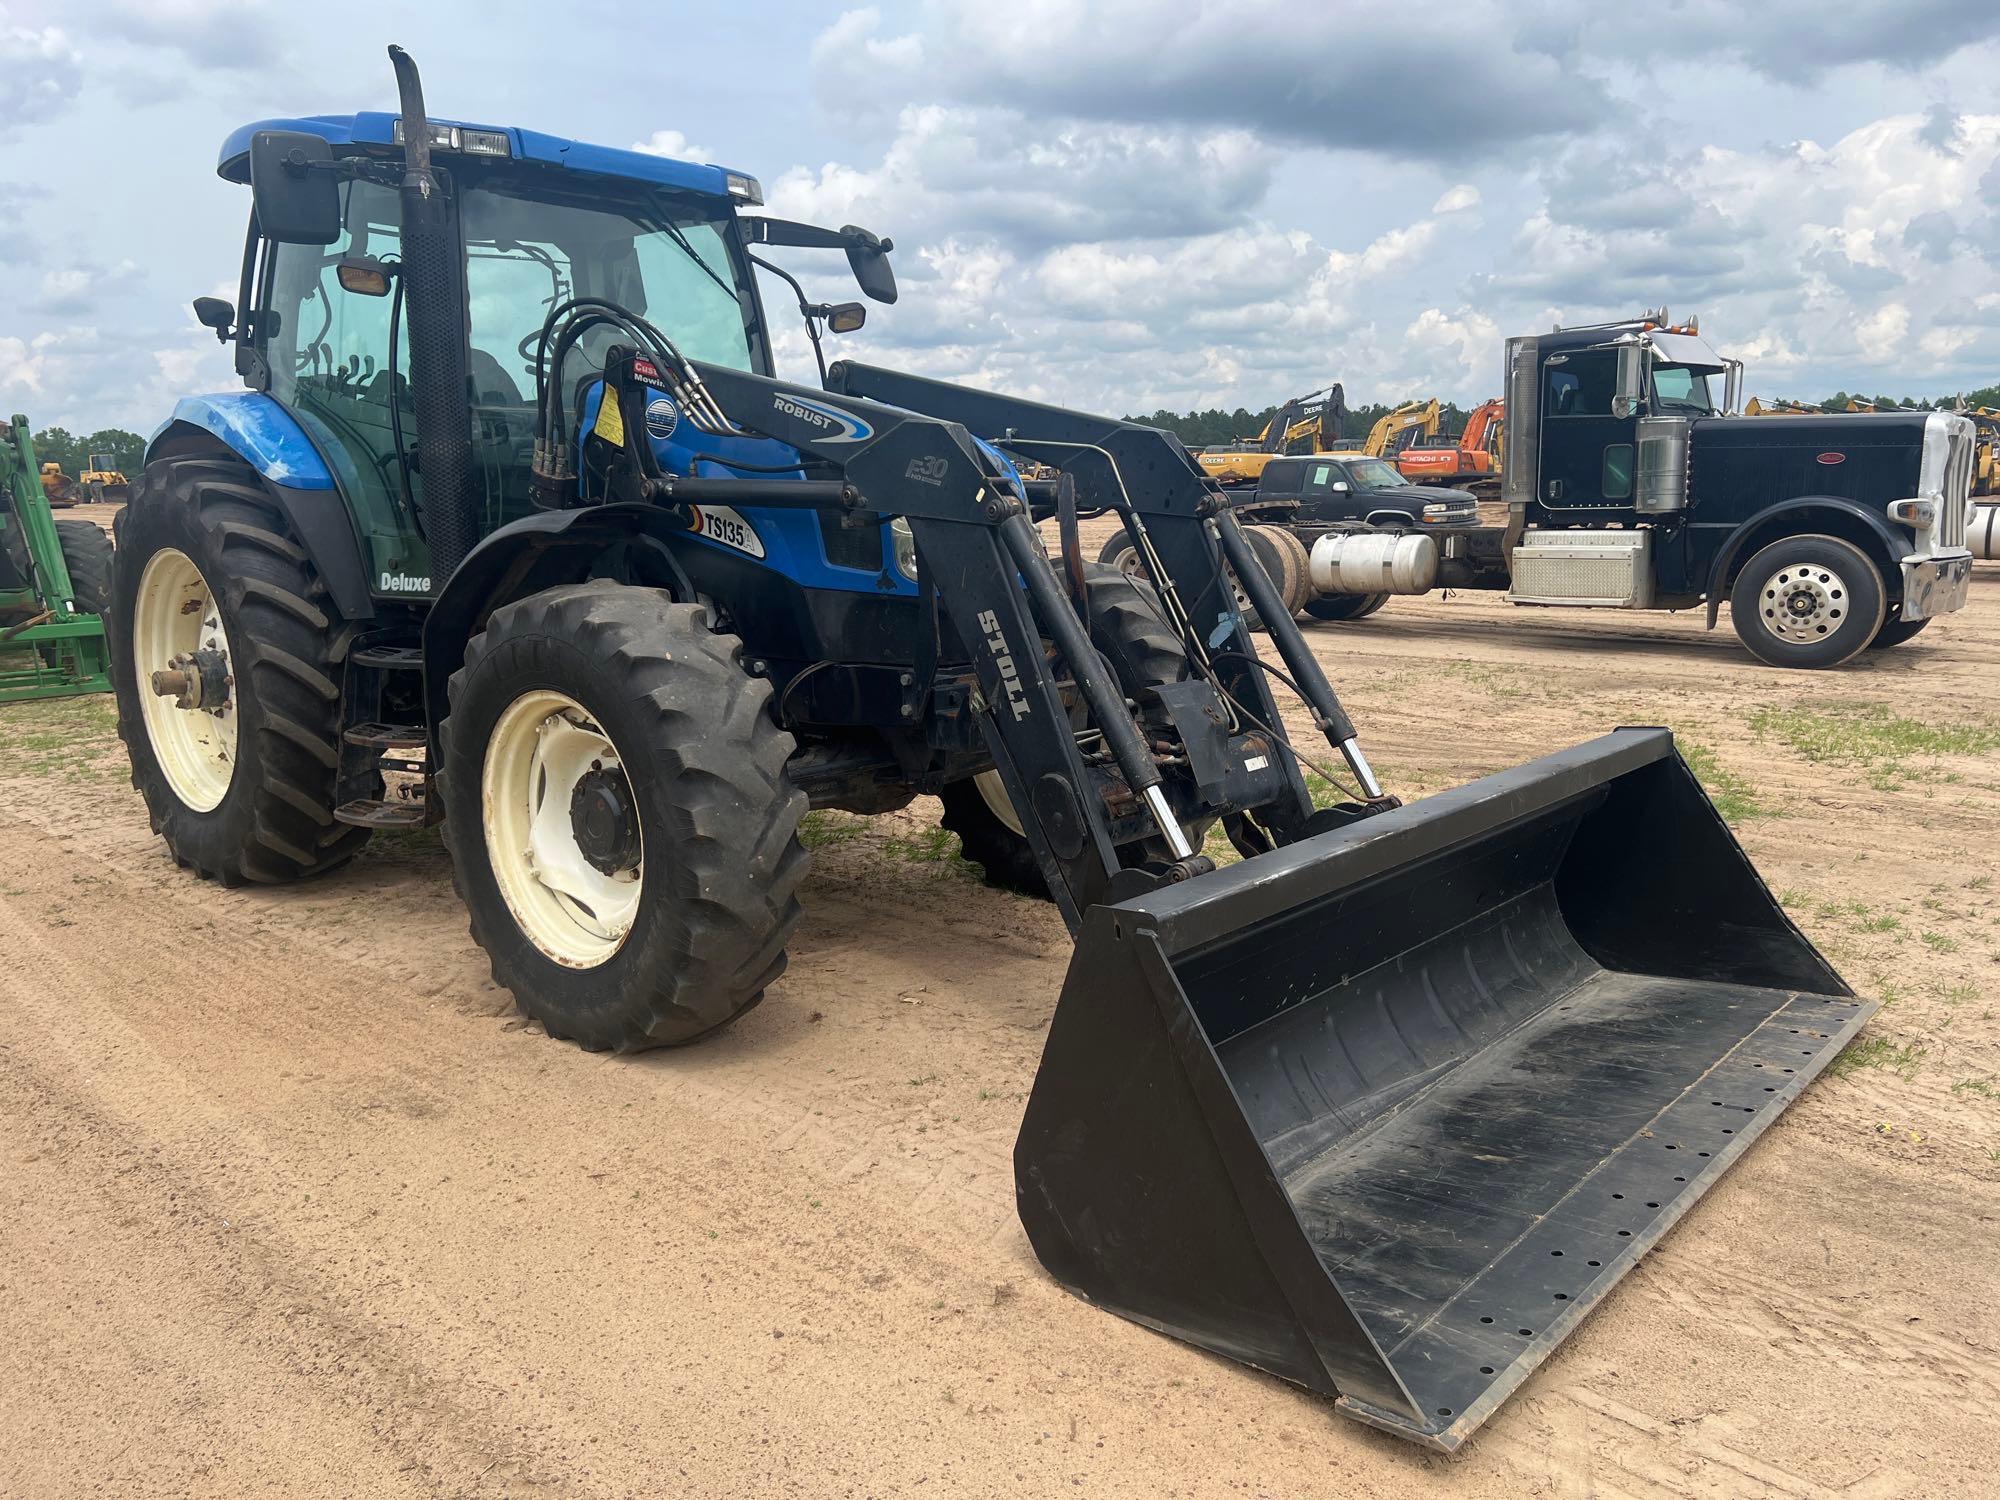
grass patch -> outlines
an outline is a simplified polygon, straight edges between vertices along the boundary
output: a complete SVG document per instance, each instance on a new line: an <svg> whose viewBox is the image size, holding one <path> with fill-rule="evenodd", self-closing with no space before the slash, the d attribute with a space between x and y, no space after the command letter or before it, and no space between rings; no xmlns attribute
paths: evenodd
<svg viewBox="0 0 2000 1500"><path fill-rule="evenodd" d="M71 781L111 783L125 779L128 768L118 752L115 704L108 693L65 699L31 700L0 706L0 762L9 772L37 776L52 776Z"/></svg>
<svg viewBox="0 0 2000 1500"><path fill-rule="evenodd" d="M1847 1077L1861 1070L1881 1068L1893 1071L1906 1081L1914 1077L1921 1067L1926 1048L1916 1043L1896 1043L1885 1037L1860 1038L1842 1051L1829 1065L1828 1072L1837 1077Z"/></svg>
<svg viewBox="0 0 2000 1500"><path fill-rule="evenodd" d="M1988 721L1924 721L1903 717L1880 703L1831 704L1824 709L1764 707L1750 716L1749 725L1758 737L1775 740L1812 762L1859 767L1876 789L1890 790L1911 773L1910 762L1919 759L1934 762L1948 755L1979 756L2000 749L2000 726Z"/></svg>
<svg viewBox="0 0 2000 1500"><path fill-rule="evenodd" d="M1678 748L1725 822L1733 826L1752 819L1776 816L1775 811L1758 800L1755 790L1747 779L1721 765L1712 750L1701 744L1677 737Z"/></svg>
<svg viewBox="0 0 2000 1500"><path fill-rule="evenodd" d="M2000 1099L2000 1084L1991 1078L1977 1078L1967 1077L1954 1082L1950 1089L1953 1095L1972 1096L1990 1100Z"/></svg>
<svg viewBox="0 0 2000 1500"><path fill-rule="evenodd" d="M1949 954L1957 952L1961 945L1958 940L1945 934L1926 931L1919 934L1921 941L1933 951L1942 954Z"/></svg>
<svg viewBox="0 0 2000 1500"><path fill-rule="evenodd" d="M852 816L835 814L824 810L807 812L800 825L799 838L803 847L811 852L848 843L858 838L863 830L862 822Z"/></svg>

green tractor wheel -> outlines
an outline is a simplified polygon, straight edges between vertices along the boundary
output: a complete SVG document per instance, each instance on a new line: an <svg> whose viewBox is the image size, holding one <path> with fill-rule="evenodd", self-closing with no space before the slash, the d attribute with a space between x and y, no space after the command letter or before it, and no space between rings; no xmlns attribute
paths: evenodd
<svg viewBox="0 0 2000 1500"><path fill-rule="evenodd" d="M555 587L495 610L449 683L449 710L440 730L439 787L454 878L494 977L551 1034L596 1050L628 1051L695 1040L751 1008L785 967L787 944L803 913L796 893L809 863L797 833L808 803L785 769L795 742L772 718L770 684L745 672L738 639L713 629L705 606L674 603L666 592L601 580Z"/></svg>

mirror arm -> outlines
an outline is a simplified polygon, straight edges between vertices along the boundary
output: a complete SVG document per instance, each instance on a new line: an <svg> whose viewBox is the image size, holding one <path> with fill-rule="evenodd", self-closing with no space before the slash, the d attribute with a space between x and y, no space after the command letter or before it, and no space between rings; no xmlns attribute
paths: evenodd
<svg viewBox="0 0 2000 1500"><path fill-rule="evenodd" d="M796 278L782 268L758 255L746 252L747 259L752 263L776 275L790 287L794 294L811 342L823 389L826 385L827 373L815 312L824 306L809 303L801 285Z"/></svg>

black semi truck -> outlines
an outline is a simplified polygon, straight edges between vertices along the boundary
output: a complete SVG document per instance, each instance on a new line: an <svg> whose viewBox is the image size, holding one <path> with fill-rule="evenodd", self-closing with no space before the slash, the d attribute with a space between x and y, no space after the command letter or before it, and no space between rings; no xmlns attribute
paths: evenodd
<svg viewBox="0 0 2000 1500"><path fill-rule="evenodd" d="M1664 313L1507 340L1504 375L1507 407L1503 526L1456 527L1434 535L1294 527L1308 551L1315 601L1446 588L1503 590L1520 605L1672 610L1705 606L1711 629L1725 600L1739 638L1760 659L1779 666L1828 668L1869 649L1898 645L1966 602L1972 561L1968 538L1975 430L1962 415L1927 412L1742 417L1737 414L1743 366L1716 353L1693 322L1677 327Z"/></svg>

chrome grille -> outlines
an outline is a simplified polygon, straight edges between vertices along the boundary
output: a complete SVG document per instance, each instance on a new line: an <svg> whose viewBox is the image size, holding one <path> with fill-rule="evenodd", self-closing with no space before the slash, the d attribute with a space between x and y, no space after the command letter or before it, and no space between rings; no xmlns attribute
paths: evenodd
<svg viewBox="0 0 2000 1500"><path fill-rule="evenodd" d="M1938 545L1953 548L1962 547L1966 543L1974 462L1975 434L1968 422L1962 430L1956 430L1951 434L1939 508Z"/></svg>

